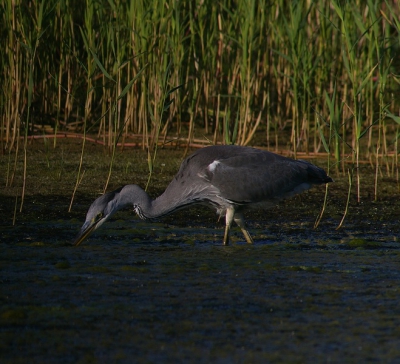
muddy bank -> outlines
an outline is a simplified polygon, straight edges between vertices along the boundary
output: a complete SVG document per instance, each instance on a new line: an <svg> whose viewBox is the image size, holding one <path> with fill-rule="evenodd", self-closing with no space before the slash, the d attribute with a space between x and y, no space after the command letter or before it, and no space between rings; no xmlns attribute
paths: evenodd
<svg viewBox="0 0 400 364"><path fill-rule="evenodd" d="M27 196L22 213L16 213L16 225L12 226L16 187L1 189L0 223L1 255L0 361L5 363L34 362L88 363L113 362L127 363L170 362L220 363L243 362L373 362L392 363L400 360L400 311L398 300L400 283L398 230L397 185L392 178L382 180L382 193L377 202L371 202L371 184L366 182L361 205L352 200L350 213L342 229L337 230L346 197L346 177L334 176L336 182L330 190L327 209L318 230L312 228L323 198L323 188L316 188L269 211L256 211L247 218L256 245L246 245L239 230L234 229L231 246L222 247L223 224L207 207L186 210L153 223L139 221L130 210L122 212L78 248L70 245L82 222L88 206L101 190L109 157L99 147L90 149L91 157L85 162L87 171L74 203L72 212L67 213L79 153L73 145L64 145L62 154L48 153L38 148L31 154ZM142 185L147 175L141 151L128 151L119 156L110 188L135 181ZM150 194L156 195L163 190L180 163L180 152L161 151ZM2 156L1 169L6 170L8 159Z"/></svg>

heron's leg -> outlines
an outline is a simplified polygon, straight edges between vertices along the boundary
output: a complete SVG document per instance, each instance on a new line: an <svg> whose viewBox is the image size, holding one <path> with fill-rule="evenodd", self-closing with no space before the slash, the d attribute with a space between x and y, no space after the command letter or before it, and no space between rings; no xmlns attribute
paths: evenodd
<svg viewBox="0 0 400 364"><path fill-rule="evenodd" d="M243 215L241 212L236 212L234 215L234 220L240 228L241 229L248 244L253 244L254 242L251 236L246 227L246 226Z"/></svg>
<svg viewBox="0 0 400 364"><path fill-rule="evenodd" d="M223 242L224 245L229 245L229 233L230 229L235 213L235 212L234 208L231 207L226 210L226 217L225 215L226 223L224 235Z"/></svg>

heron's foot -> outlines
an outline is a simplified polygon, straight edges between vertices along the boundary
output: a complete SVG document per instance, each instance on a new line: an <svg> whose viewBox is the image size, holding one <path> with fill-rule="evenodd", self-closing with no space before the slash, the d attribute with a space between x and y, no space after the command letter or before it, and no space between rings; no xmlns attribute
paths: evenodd
<svg viewBox="0 0 400 364"><path fill-rule="evenodd" d="M226 230L224 236L223 241L223 245L225 246L229 245L229 231L227 232Z"/></svg>
<svg viewBox="0 0 400 364"><path fill-rule="evenodd" d="M227 209L225 217L226 221L225 230L224 232L223 245L229 245L229 239L230 229L235 213L235 209L232 207L231 207Z"/></svg>
<svg viewBox="0 0 400 364"><path fill-rule="evenodd" d="M254 244L254 242L251 236L247 230L242 230L243 233L245 237L247 243L250 244Z"/></svg>
<svg viewBox="0 0 400 364"><path fill-rule="evenodd" d="M246 227L246 226L243 215L241 212L236 212L234 216L234 220L240 228L248 244L254 244L254 242L251 236Z"/></svg>

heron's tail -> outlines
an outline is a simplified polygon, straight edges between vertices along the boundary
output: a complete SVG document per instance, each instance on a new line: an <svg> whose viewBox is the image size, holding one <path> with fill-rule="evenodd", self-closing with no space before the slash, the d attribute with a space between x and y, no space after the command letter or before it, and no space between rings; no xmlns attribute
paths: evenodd
<svg viewBox="0 0 400 364"><path fill-rule="evenodd" d="M308 167L308 172L309 182L312 184L324 184L332 182L334 182L334 180L329 176L327 174L323 169L312 164L307 162L309 166Z"/></svg>

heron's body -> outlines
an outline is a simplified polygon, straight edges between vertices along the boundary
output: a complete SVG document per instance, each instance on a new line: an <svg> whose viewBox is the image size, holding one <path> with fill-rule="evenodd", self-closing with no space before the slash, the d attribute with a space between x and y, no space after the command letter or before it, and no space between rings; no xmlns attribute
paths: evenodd
<svg viewBox="0 0 400 364"><path fill-rule="evenodd" d="M87 214L86 220L76 241L77 245L114 213L124 207L132 206L141 219L151 219L158 218L193 204L207 204L215 208L220 215L225 215L226 224L223 244L229 244L229 230L233 219L242 230L248 243L253 243L252 239L246 228L242 214L246 209L261 206L267 207L275 205L279 200L292 196L310 188L313 184L323 184L333 181L323 170L306 161L290 159L270 152L248 147L234 146L212 146L200 149L183 161L178 172L163 194L152 200L143 189L136 185L128 185L100 197L92 204Z"/></svg>

